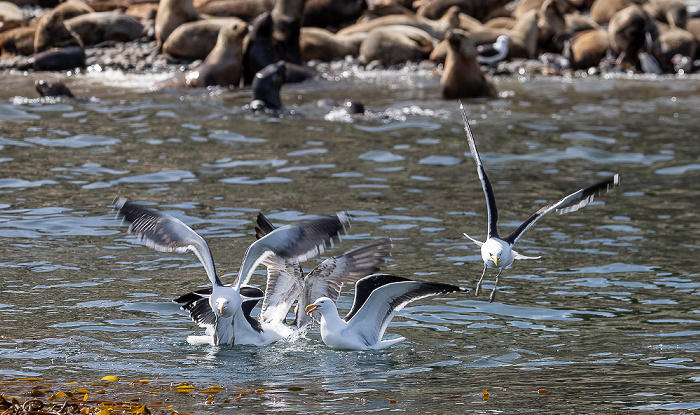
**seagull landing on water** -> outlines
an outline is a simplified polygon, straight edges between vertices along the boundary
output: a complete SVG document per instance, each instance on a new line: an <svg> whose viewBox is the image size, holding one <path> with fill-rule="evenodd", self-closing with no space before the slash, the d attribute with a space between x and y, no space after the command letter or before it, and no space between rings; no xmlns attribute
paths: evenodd
<svg viewBox="0 0 700 415"><path fill-rule="evenodd" d="M318 298L314 303L307 306L306 311L310 314L314 312L320 313L321 335L323 342L330 347L340 349L350 349L359 350L382 349L406 339L402 337L386 340L382 340L386 327L397 312L410 302L432 295L443 293L463 291L458 286L438 283L415 281L406 278L384 274L373 274L358 280L356 284L354 303L349 313L342 320L339 315L334 301L325 297Z"/></svg>
<svg viewBox="0 0 700 415"><path fill-rule="evenodd" d="M512 248L527 229L534 225L541 217L553 211L561 214L576 211L593 201L595 197L610 190L619 184L619 174L577 191L552 204L542 207L523 223L511 234L504 238L499 237L497 229L498 213L494 193L481 161L469 124L467 116L463 106L460 101L460 109L462 113L470 151L477 165L477 171L487 203L488 219L488 230L486 242L478 241L464 233L466 237L481 247L481 254L484 264L483 272L477 284L475 292L477 296L480 294L482 282L487 268L497 268L498 271L490 297L490 303L494 300L499 278L503 270L511 265L515 259L539 259L541 256L533 257L521 255Z"/></svg>
<svg viewBox="0 0 700 415"><path fill-rule="evenodd" d="M251 244L244 255L239 274L232 285L224 285L217 275L211 251L203 238L181 221L169 215L145 208L124 198L120 198L114 203L119 215L130 224L129 232L137 234L147 246L162 252L193 252L203 265L212 285L210 293L203 290L190 294L208 298L207 305L213 313L204 313L201 320L195 322L203 326L209 325L208 335L213 336L213 343L234 345L237 326L244 328L251 326L250 311L262 296L262 291L247 285L256 267L275 254L284 260L302 261L321 253L330 242L341 234L349 224L349 217L343 213L293 225L288 225L278 228ZM193 305L205 306L201 302Z"/></svg>

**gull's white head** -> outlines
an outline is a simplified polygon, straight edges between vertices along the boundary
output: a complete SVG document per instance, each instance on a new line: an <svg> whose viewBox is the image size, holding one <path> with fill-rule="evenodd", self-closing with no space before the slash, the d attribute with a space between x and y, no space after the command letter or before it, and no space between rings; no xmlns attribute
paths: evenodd
<svg viewBox="0 0 700 415"><path fill-rule="evenodd" d="M217 296L212 295L210 298L210 304L214 312L217 317L231 317L234 315L237 308L240 308L240 302L241 304L240 296L228 296L221 295ZM236 297L240 298L237 303L235 300Z"/></svg>
<svg viewBox="0 0 700 415"><path fill-rule="evenodd" d="M316 311L320 312L323 315L327 311L331 310L335 307L335 303L329 298L325 297L321 297L311 304L306 307L306 314L310 314Z"/></svg>
<svg viewBox="0 0 700 415"><path fill-rule="evenodd" d="M500 241L493 239L489 239L482 245L481 250L482 258L485 264L489 267L494 268L498 268L500 261L502 267L508 264L504 264L501 260L503 253L504 248L502 243Z"/></svg>

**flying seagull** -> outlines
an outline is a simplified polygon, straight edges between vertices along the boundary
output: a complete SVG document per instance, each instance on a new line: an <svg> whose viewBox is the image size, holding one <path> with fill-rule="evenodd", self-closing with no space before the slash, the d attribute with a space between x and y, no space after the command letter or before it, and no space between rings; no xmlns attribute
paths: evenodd
<svg viewBox="0 0 700 415"><path fill-rule="evenodd" d="M481 254L484 264L483 272L477 284L475 292L477 296L480 294L482 282L487 268L497 268L498 271L490 297L490 303L494 300L499 278L503 270L511 265L515 259L539 259L541 256L529 257L520 254L512 248L527 229L534 225L541 217L553 211L561 214L576 211L593 201L595 197L608 191L619 184L619 174L618 174L575 192L554 203L541 208L525 221L511 234L504 238L499 237L497 228L498 214L494 193L482 163L471 131L466 113L460 101L460 109L462 113L470 151L477 165L477 171L487 203L488 219L488 230L486 242L478 241L464 233L466 237L481 247Z"/></svg>
<svg viewBox="0 0 700 415"><path fill-rule="evenodd" d="M374 274L363 278L357 281L353 306L347 315L342 320L338 313L335 301L326 297L322 297L306 307L307 313L320 312L320 330L323 343L332 348L361 350L382 349L406 339L402 337L386 340L381 340L388 324L397 312L410 302L432 295L443 293L463 291L458 287L453 285L438 283L415 281L406 278L385 274Z"/></svg>
<svg viewBox="0 0 700 415"><path fill-rule="evenodd" d="M304 311L304 307L314 299L325 295L336 300L344 283L352 283L365 276L376 272L389 254L391 243L391 239L381 239L324 260L305 277L297 259L286 260L274 254L267 257L262 263L267 269L267 284L265 293L257 288L243 286L241 294L244 298L242 308L247 324L235 325L235 332L226 325L226 331L218 330L225 342L230 336L235 337L236 344L242 344L263 346L288 337L309 322L310 318ZM212 291L208 288L183 295L173 301L183 304L182 308L190 313L190 318L208 333L215 332L213 311L206 297ZM261 212L257 217L256 237L261 238L276 229ZM298 298L298 305L295 320L288 324L286 320L290 307ZM190 336L187 340L193 343L210 343L209 336ZM259 300L263 300L261 310L257 318L251 317L251 312Z"/></svg>
<svg viewBox="0 0 700 415"><path fill-rule="evenodd" d="M204 239L181 221L169 215L145 208L124 198L120 198L114 203L119 215L130 224L129 232L137 234L147 246L162 252L193 252L201 262L212 285L211 293L203 295L208 297L209 306L213 312L213 328L211 332L214 344L227 343L232 346L235 342L236 326L244 327L250 326L249 315L243 307L250 308L250 304L260 299L260 292L251 292L246 286L257 266L274 254L286 260L302 261L320 253L349 225L349 217L344 213L338 213L334 215L294 225L288 225L278 228L251 244L245 252L239 273L233 284L224 285L217 275L211 251Z"/></svg>

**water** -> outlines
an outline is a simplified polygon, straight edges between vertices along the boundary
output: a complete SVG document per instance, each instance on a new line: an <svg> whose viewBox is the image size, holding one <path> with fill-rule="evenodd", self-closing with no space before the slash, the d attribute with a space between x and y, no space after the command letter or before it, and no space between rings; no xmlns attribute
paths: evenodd
<svg viewBox="0 0 700 415"><path fill-rule="evenodd" d="M618 171L623 185L579 212L544 217L519 243L519 251L543 259L518 262L502 276L496 303L470 293L442 295L411 304L390 324L386 336L405 336L407 340L387 350L374 352L334 351L322 345L316 325L294 339L263 348L190 346L185 337L201 332L170 299L208 283L194 255L154 252L128 235L109 207L115 196L127 196L182 219L207 239L224 280L231 281L247 244L253 240L253 217L262 210L278 225L347 209L354 218L348 237L329 253L338 253L379 237L391 237L396 247L384 271L416 279L446 282L472 289L482 270L478 250L461 232L483 239L486 227L485 204L466 143L456 102L439 100L434 73L388 72L340 72L335 79L283 88L283 102L296 114L280 118L246 112L248 91L194 91L183 98L176 92L149 93L146 88L155 79L111 73L81 75L71 79L73 91L85 100L38 100L32 89L33 79L8 74L0 87L0 231L0 381L39 376L66 390L65 382L90 382L112 374L126 381L148 379L180 410L202 413L279 411L308 413L403 412L445 413L462 412L559 413L646 412L676 413L700 408L700 320L698 264L700 179L696 110L700 104L700 78L499 79L500 99L465 102L482 156L497 195L504 234L544 204ZM341 112L317 109L315 100L325 97L361 99L373 114L355 120ZM227 388L205 404L204 394L166 394L184 380L202 389L212 384ZM339 308L351 306L350 290L345 290ZM265 285L262 269L252 282ZM484 290L490 290L494 274L489 272ZM148 388L138 396L148 402Z"/></svg>

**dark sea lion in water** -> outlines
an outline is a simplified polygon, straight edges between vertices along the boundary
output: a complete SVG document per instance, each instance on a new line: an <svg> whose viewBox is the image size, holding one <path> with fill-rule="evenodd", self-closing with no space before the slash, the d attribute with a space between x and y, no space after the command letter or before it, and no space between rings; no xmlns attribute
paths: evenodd
<svg viewBox="0 0 700 415"><path fill-rule="evenodd" d="M443 74L440 81L440 88L441 96L446 99L481 97L496 97L498 93L488 77L482 73L476 59L477 53L476 47L466 31L459 29L453 29L448 32L446 37L449 47L444 66Z"/></svg>
<svg viewBox="0 0 700 415"><path fill-rule="evenodd" d="M39 93L41 97L62 97L75 98L75 97L68 87L61 81L47 81L42 79L40 80L35 80L35 90Z"/></svg>
<svg viewBox="0 0 700 415"><path fill-rule="evenodd" d="M282 104L280 96L280 90L282 86L286 81L286 66L284 61L280 61L264 68L255 75L252 84L253 99L250 105L252 109L257 111L267 109L278 110L282 108Z"/></svg>

